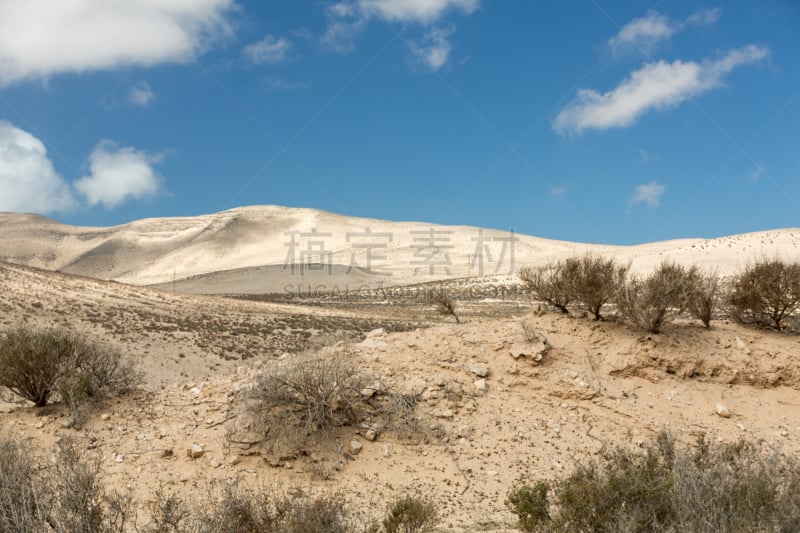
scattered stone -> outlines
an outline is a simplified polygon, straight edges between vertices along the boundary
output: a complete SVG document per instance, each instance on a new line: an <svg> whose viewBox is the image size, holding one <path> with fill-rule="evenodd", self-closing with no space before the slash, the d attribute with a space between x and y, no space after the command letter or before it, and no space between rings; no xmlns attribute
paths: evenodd
<svg viewBox="0 0 800 533"><path fill-rule="evenodd" d="M450 409L445 409L438 411L435 416L438 418L448 418L446 419L452 418L454 414L452 410Z"/></svg>
<svg viewBox="0 0 800 533"><path fill-rule="evenodd" d="M168 458L173 456L174 454L173 450L171 449L165 449L161 451L161 457L164 458Z"/></svg>
<svg viewBox="0 0 800 533"><path fill-rule="evenodd" d="M365 438L369 441L374 441L377 437L377 433L374 429L370 429L365 432Z"/></svg>
<svg viewBox="0 0 800 533"><path fill-rule="evenodd" d="M230 465L237 465L242 462L241 461L241 456L237 455L234 455L230 457L229 462Z"/></svg>
<svg viewBox="0 0 800 533"><path fill-rule="evenodd" d="M391 453L391 446L388 444L384 444L383 449L383 453L384 457L389 457Z"/></svg>
<svg viewBox="0 0 800 533"><path fill-rule="evenodd" d="M363 446L362 445L358 440L354 439L350 441L350 450L353 455L358 455L361 451Z"/></svg>
<svg viewBox="0 0 800 533"><path fill-rule="evenodd" d="M479 377L487 377L489 374L489 369L488 365L484 364L474 364L469 366L469 371Z"/></svg>
<svg viewBox="0 0 800 533"><path fill-rule="evenodd" d="M730 418L731 416L731 412L727 406L721 403L717 403L715 407L715 413L719 416L723 418Z"/></svg>
<svg viewBox="0 0 800 533"><path fill-rule="evenodd" d="M114 462L119 463L123 463L124 461L124 455L120 454L115 454L114 457Z"/></svg>
<svg viewBox="0 0 800 533"><path fill-rule="evenodd" d="M221 465L221 463L216 460L213 460L213 458L210 462L210 466L213 468L219 468Z"/></svg>
<svg viewBox="0 0 800 533"><path fill-rule="evenodd" d="M192 387L190 390L190 392L195 396L199 396L201 393L202 391L203 390L198 387Z"/></svg>
<svg viewBox="0 0 800 533"><path fill-rule="evenodd" d="M487 383L485 379L479 379L474 382L474 386L477 391L482 392L486 392L488 389Z"/></svg>
<svg viewBox="0 0 800 533"><path fill-rule="evenodd" d="M106 421L110 420L111 416L107 413L103 413L100 417L102 421Z"/></svg>
<svg viewBox="0 0 800 533"><path fill-rule="evenodd" d="M202 457L204 453L202 446L196 444L192 444L190 448L187 449L187 456L193 459L196 459Z"/></svg>
<svg viewBox="0 0 800 533"><path fill-rule="evenodd" d="M510 350L510 354L515 360L523 357L535 362L541 362L543 358L549 351L551 346L547 340L543 337L527 343L516 343L511 346Z"/></svg>

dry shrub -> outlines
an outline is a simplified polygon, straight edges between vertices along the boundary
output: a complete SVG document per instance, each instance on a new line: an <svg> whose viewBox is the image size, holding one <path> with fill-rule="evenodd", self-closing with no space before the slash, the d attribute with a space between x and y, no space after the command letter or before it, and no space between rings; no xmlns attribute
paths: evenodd
<svg viewBox="0 0 800 533"><path fill-rule="evenodd" d="M248 395L249 411L268 429L274 429L276 436L289 437L300 443L308 435L329 431L334 428L357 423L364 415L365 403L360 394L368 379L358 369L351 353L342 350L328 354L301 353L288 360L271 362L258 378Z"/></svg>
<svg viewBox="0 0 800 533"><path fill-rule="evenodd" d="M765 259L748 266L732 280L730 293L728 298L729 312L732 318L740 322L769 326L779 330L784 329L788 317L800 310L800 263L787 263L778 259Z"/></svg>
<svg viewBox="0 0 800 533"><path fill-rule="evenodd" d="M510 509L519 517L522 531L547 531L560 532L583 531L663 532L694 531L729 533L744 531L797 531L800 524L800 464L794 457L783 458L774 453L766 453L755 444L744 442L711 446L701 439L696 450L679 449L668 434L662 433L640 452L618 448L597 462L579 466L565 479L552 483L540 482L534 487L524 486L515 488L510 495L516 502ZM550 489L554 497L547 498Z"/></svg>
<svg viewBox="0 0 800 533"><path fill-rule="evenodd" d="M629 278L618 290L616 301L620 314L626 319L640 327L654 333L659 333L664 325L678 316L687 309L688 301L687 268L674 263L664 262L648 276L643 278L636 276Z"/></svg>
<svg viewBox="0 0 800 533"><path fill-rule="evenodd" d="M702 321L706 328L710 329L710 325L715 313L719 307L720 293L720 285L719 276L714 272L703 272L697 266L693 266L686 271L686 280L687 309L692 317Z"/></svg>
<svg viewBox="0 0 800 533"><path fill-rule="evenodd" d="M429 305L433 306L438 313L446 316L448 315L453 316L457 324L460 323L460 319L457 313L457 305L455 300L447 294L445 289L431 290L426 294L426 298Z"/></svg>
<svg viewBox="0 0 800 533"><path fill-rule="evenodd" d="M64 439L58 444L54 463L46 469L38 468L35 457L30 450L13 441L2 439L0 443L0 531L18 532L43 531L92 533L96 532L111 533L126 531L131 513L130 498L106 492L102 489L99 459L86 456L74 440Z"/></svg>
<svg viewBox="0 0 800 533"><path fill-rule="evenodd" d="M565 283L571 287L572 299L594 315L595 320L602 320L601 311L603 306L612 300L625 280L629 267L617 264L615 260L588 253L580 257L570 258L565 261L565 265L562 271L568 277Z"/></svg>
<svg viewBox="0 0 800 533"><path fill-rule="evenodd" d="M26 326L5 331L0 339L0 385L40 407L46 405L55 392L69 407L75 423L81 418L87 405L102 399L108 395L129 392L141 382L141 375L129 360L125 359L118 350L104 344L88 340L78 333L63 329L33 329Z"/></svg>
<svg viewBox="0 0 800 533"><path fill-rule="evenodd" d="M345 509L343 496L336 494L311 496L298 489L282 494L242 489L235 480L220 490L210 490L208 495L201 500L190 503L175 494L165 495L162 490L157 493L157 499L150 504L151 522L143 531L155 533L167 532L180 533L245 533L258 532L281 533L335 533L366 532L369 528Z"/></svg>
<svg viewBox="0 0 800 533"><path fill-rule="evenodd" d="M534 267L524 267L519 270L518 275L524 285L531 293L535 299L542 301L554 307L564 314L569 314L568 305L572 302L573 294L569 272L566 271L566 263L561 261Z"/></svg>

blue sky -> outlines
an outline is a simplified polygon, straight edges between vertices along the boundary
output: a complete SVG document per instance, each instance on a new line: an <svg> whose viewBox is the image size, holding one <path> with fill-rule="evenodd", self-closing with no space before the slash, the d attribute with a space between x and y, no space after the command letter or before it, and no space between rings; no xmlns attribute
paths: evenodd
<svg viewBox="0 0 800 533"><path fill-rule="evenodd" d="M516 0L408 0L266 1L200 0L96 1L0 0L0 210L40 213L73 225L113 225L144 217L205 214L244 205L271 204L318 208L356 216L482 226L565 240L625 244L684 237L708 237L800 225L800 5L789 0L711 2L579 0L544 2Z"/></svg>

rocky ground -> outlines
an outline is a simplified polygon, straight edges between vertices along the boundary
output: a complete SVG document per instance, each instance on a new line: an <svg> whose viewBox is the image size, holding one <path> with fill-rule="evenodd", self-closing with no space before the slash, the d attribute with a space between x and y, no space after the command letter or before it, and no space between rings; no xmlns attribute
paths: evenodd
<svg viewBox="0 0 800 533"><path fill-rule="evenodd" d="M101 458L108 487L135 493L140 521L147 522L147 504L159 488L191 497L204 495L216 483L229 480L260 487L299 487L312 491L340 491L352 508L379 517L389 499L414 492L436 500L442 512L441 531L513 531L515 522L503 503L510 488L521 481L558 478L613 446L637 447L665 428L689 446L702 434L715 441L750 439L785 454L800 454L800 337L719 322L709 331L689 320L670 324L661 335L646 334L621 323L526 311L496 317L472 308L463 325L450 324L420 308L417 322L376 319L351 311L179 295L7 266L0 268L4 325L25 321L73 325L122 346L148 373L142 390L102 405L80 430L64 428L65 410L60 404L40 410L18 403L0 403L0 423L5 433L47 454L59 438L76 437ZM268 440L253 445L241 394L268 365L287 364L302 345L288 345L292 327L262 335L260 328L288 318L311 325L322 318L332 331L313 330L308 338L337 333L337 324L357 320L374 331L366 335L353 329L352 343L334 336L324 351L346 350L379 391L397 391L417 399L415 432L390 431L380 426L344 427L329 439L313 440L293 450L275 450ZM253 354L226 359L216 352L233 353L241 340ZM528 341L522 321L542 337Z"/></svg>

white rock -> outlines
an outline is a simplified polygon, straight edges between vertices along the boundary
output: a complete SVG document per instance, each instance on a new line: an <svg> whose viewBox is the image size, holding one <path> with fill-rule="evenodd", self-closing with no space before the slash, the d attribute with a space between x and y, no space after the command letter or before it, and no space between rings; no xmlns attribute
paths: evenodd
<svg viewBox="0 0 800 533"><path fill-rule="evenodd" d="M350 441L350 451L355 455L359 454L362 450L363 446L358 440L354 439Z"/></svg>
<svg viewBox="0 0 800 533"><path fill-rule="evenodd" d="M366 338L368 339L385 335L386 333L385 329L383 328L378 328L371 331L366 334Z"/></svg>
<svg viewBox="0 0 800 533"><path fill-rule="evenodd" d="M719 416L723 418L730 418L731 416L731 412L727 406L721 403L717 403L715 407L715 413Z"/></svg>
<svg viewBox="0 0 800 533"><path fill-rule="evenodd" d="M200 395L202 391L201 388L197 387L192 387L190 390L191 393L196 396Z"/></svg>
<svg viewBox="0 0 800 533"><path fill-rule="evenodd" d="M487 377L489 374L489 369L488 365L484 364L474 364L469 367L469 371L475 375L479 377Z"/></svg>
<svg viewBox="0 0 800 533"><path fill-rule="evenodd" d="M365 432L365 438L369 441L373 441L377 438L377 434L375 430L371 429L370 429Z"/></svg>
<svg viewBox="0 0 800 533"><path fill-rule="evenodd" d="M479 379L474 382L474 386L477 391L482 392L486 392L488 389L487 383L485 379Z"/></svg>
<svg viewBox="0 0 800 533"><path fill-rule="evenodd" d="M111 417L108 413L104 413L99 417L104 421L108 421Z"/></svg>
<svg viewBox="0 0 800 533"><path fill-rule="evenodd" d="M193 459L199 458L203 456L204 450L201 446L196 444L192 444L190 448L187 449L187 456Z"/></svg>

